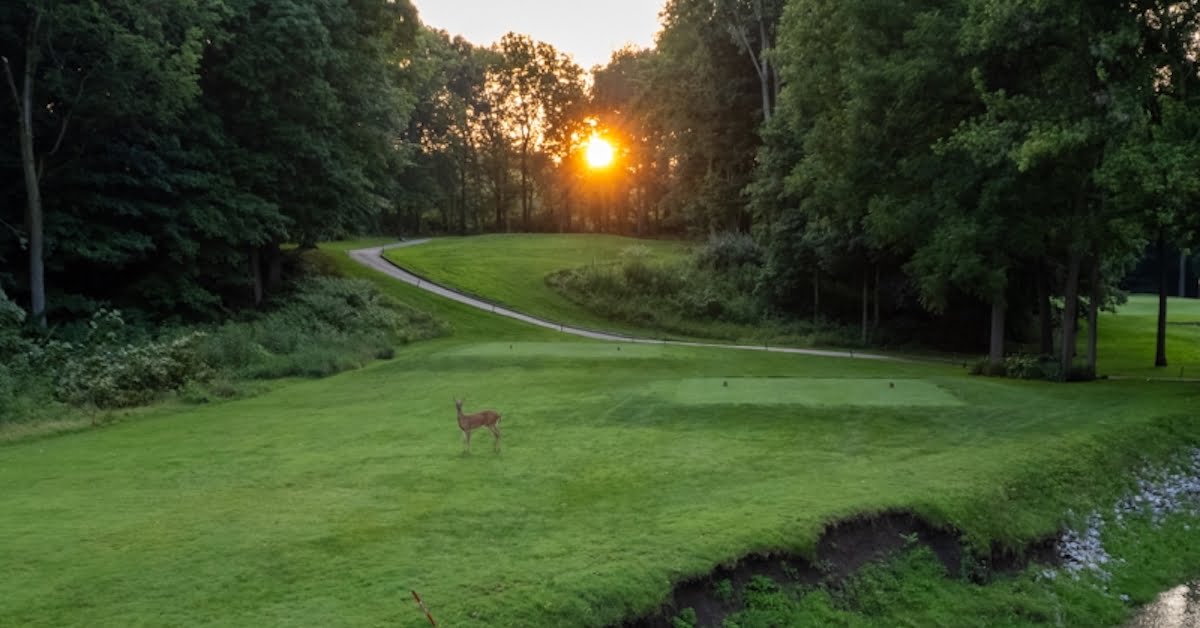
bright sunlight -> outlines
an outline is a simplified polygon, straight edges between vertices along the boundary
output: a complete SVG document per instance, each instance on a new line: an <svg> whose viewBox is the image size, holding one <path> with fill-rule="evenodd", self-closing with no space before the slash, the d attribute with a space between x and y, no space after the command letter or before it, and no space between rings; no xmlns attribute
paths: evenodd
<svg viewBox="0 0 1200 628"><path fill-rule="evenodd" d="M598 136L594 136L587 142L586 153L586 161L591 168L598 169L608 167L613 162L615 150L611 143Z"/></svg>

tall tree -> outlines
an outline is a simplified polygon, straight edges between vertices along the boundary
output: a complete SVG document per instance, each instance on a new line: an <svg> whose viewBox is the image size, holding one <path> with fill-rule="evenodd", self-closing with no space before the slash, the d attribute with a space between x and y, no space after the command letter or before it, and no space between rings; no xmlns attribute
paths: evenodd
<svg viewBox="0 0 1200 628"><path fill-rule="evenodd" d="M777 33L785 2L781 0L714 0L719 14L725 21L729 33L736 43L747 56L759 82L761 101L761 113L764 123L769 122L773 113L779 84L772 56L776 41Z"/></svg>
<svg viewBox="0 0 1200 628"><path fill-rule="evenodd" d="M1141 70L1135 13L1127 6L1070 1L997 3L992 0L971 0L961 39L975 66L974 77L986 109L958 134L960 141L1003 156L1015 169L1026 207L1048 203L1053 210L1041 230L1049 235L1049 246L1064 268L1061 367L1065 377L1071 373L1075 353L1080 279L1085 261L1096 267L1112 257L1122 257L1129 245L1124 228L1112 228L1114 217L1095 176L1112 148L1112 138L1127 130L1137 115L1136 96L1147 78Z"/></svg>
<svg viewBox="0 0 1200 628"><path fill-rule="evenodd" d="M180 115L197 94L195 80L203 40L219 7L216 2L106 5L45 0L23 0L0 7L0 23L8 26L1 35L0 60L17 119L16 128L25 195L24 234L29 260L28 282L31 316L40 325L46 325L46 258L53 250L47 248L44 184L60 162L75 155L81 135L73 129L95 123L124 122L130 124L165 123Z"/></svg>
<svg viewBox="0 0 1200 628"><path fill-rule="evenodd" d="M527 36L510 33L502 38L496 47L498 65L491 68L489 80L498 83L497 92L503 95L502 109L507 115L506 125L514 143L517 155L522 228L528 231L532 226L532 214L534 207L534 185L543 155L570 141L571 123L576 121L584 96L582 68L548 44L536 41Z"/></svg>

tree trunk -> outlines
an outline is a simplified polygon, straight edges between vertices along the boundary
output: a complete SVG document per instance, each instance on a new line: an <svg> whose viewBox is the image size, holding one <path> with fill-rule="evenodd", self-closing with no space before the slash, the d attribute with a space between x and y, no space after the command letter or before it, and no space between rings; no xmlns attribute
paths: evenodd
<svg viewBox="0 0 1200 628"><path fill-rule="evenodd" d="M521 172L521 184L522 226L522 230L526 232L530 231L530 215L527 188L528 182L528 147L523 145L522 150L520 170Z"/></svg>
<svg viewBox="0 0 1200 628"><path fill-rule="evenodd" d="M864 344L868 341L868 332L869 288L868 273L864 270L862 285L862 312L861 339Z"/></svg>
<svg viewBox="0 0 1200 628"><path fill-rule="evenodd" d="M767 38L766 17L760 13L757 17L759 29L759 45L762 52L759 56L759 62L758 66L762 101L764 122L769 123L773 112L771 76L772 72L769 58L765 52L769 45Z"/></svg>
<svg viewBox="0 0 1200 628"><path fill-rule="evenodd" d="M814 265L812 281L813 291L813 324L818 326L820 317L820 293L819 268Z"/></svg>
<svg viewBox="0 0 1200 628"><path fill-rule="evenodd" d="M1160 229L1157 245L1159 268L1159 302L1157 328L1156 347L1155 367L1164 367L1168 366L1166 352L1167 298L1167 285L1168 281L1167 274L1166 245L1165 236Z"/></svg>
<svg viewBox="0 0 1200 628"><path fill-rule="evenodd" d="M495 232L504 232L504 219L503 212L504 196L502 191L498 190L494 193L495 205Z"/></svg>
<svg viewBox="0 0 1200 628"><path fill-rule="evenodd" d="M1004 359L1004 351L1006 316L1006 304L1002 296L997 296L992 302L989 354L989 366L997 372Z"/></svg>
<svg viewBox="0 0 1200 628"><path fill-rule="evenodd" d="M261 248L256 246L251 248L250 257L250 272L252 280L252 286L253 302L256 307L262 304L264 291L263 282L263 278L261 270Z"/></svg>
<svg viewBox="0 0 1200 628"><path fill-rule="evenodd" d="M1180 255L1179 268L1178 293L1178 297L1182 298L1186 297L1187 260L1188 256L1186 251L1181 251Z"/></svg>
<svg viewBox="0 0 1200 628"><path fill-rule="evenodd" d="M44 255L44 218L40 182L34 145L33 106L33 84L38 58L38 40L41 15L38 11L26 37L24 72L19 93L7 58L3 58L5 72L18 114L18 131L22 168L26 194L25 224L28 231L29 275L31 300L30 307L32 321L40 327L46 327L46 313Z"/></svg>
<svg viewBox="0 0 1200 628"><path fill-rule="evenodd" d="M1064 310L1062 318L1062 342L1060 364L1063 380L1069 379L1075 353L1078 302L1078 283L1081 261L1080 254L1073 252L1069 256L1068 270L1064 295Z"/></svg>
<svg viewBox="0 0 1200 628"><path fill-rule="evenodd" d="M1037 302L1040 332L1040 353L1048 356L1053 354L1053 325L1050 296L1048 271L1044 261L1038 263L1035 281L1037 290Z"/></svg>
<svg viewBox="0 0 1200 628"><path fill-rule="evenodd" d="M460 168L459 187L459 191L460 203L458 219L458 227L459 235L465 235L466 231L467 196L466 167L464 166Z"/></svg>
<svg viewBox="0 0 1200 628"><path fill-rule="evenodd" d="M1088 371L1094 378L1096 374L1098 342L1098 314L1102 297L1100 281L1100 262L1098 258L1093 258L1090 271L1090 292L1088 317L1087 364Z"/></svg>
<svg viewBox="0 0 1200 628"><path fill-rule="evenodd" d="M271 242L267 248L267 267L266 292L269 294L278 290L282 284L282 277L283 255L277 242Z"/></svg>
<svg viewBox="0 0 1200 628"><path fill-rule="evenodd" d="M762 100L764 122L769 123L772 114L771 103L771 90L769 69L764 60L762 68L768 73L765 75L760 75L761 96Z"/></svg>
<svg viewBox="0 0 1200 628"><path fill-rule="evenodd" d="M873 301L873 313L872 330L878 330L880 323L880 301L879 297L880 291L880 266L876 263L875 270Z"/></svg>

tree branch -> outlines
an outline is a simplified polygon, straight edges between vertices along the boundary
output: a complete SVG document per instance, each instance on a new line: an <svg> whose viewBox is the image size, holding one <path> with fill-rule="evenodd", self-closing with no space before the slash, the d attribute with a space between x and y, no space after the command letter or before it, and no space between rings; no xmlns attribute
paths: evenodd
<svg viewBox="0 0 1200 628"><path fill-rule="evenodd" d="M50 151L45 154L40 161L37 174L39 182L41 181L44 173L46 159L55 155L60 149L68 128L73 113L74 107L65 115L56 139ZM80 79L80 83L73 102L76 107L83 93L86 80L89 75L85 75Z"/></svg>
<svg viewBox="0 0 1200 628"><path fill-rule="evenodd" d="M4 226L9 230L20 240L24 242L26 238L25 234L19 229L13 226L0 218L0 225Z"/></svg>
<svg viewBox="0 0 1200 628"><path fill-rule="evenodd" d="M18 109L18 113L23 115L21 104L20 96L16 86L14 76L13 76L9 60L6 56L0 56L0 62L3 63L7 80L15 105Z"/></svg>
<svg viewBox="0 0 1200 628"><path fill-rule="evenodd" d="M719 10L723 9L727 16L729 33L734 36L740 48L744 50L750 58L756 72L760 79L764 81L768 79L764 68L758 57L752 47L744 27L739 24L737 9L718 0L717 4Z"/></svg>

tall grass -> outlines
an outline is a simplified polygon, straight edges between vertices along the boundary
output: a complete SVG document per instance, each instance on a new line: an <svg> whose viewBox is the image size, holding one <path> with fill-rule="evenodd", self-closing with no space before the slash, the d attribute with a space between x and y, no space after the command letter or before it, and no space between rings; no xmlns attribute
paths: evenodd
<svg viewBox="0 0 1200 628"><path fill-rule="evenodd" d="M431 316L382 295L369 281L334 277L301 278L269 311L216 326L153 328L128 324L119 311L100 310L86 324L69 326L52 336L20 335L21 311L4 308L5 324L0 324L0 348L5 358L0 364L0 424L65 420L103 410L144 405L175 391L186 391L185 398L202 400L211 395L223 397L239 395L241 381L289 377L323 377L393 356L395 346L447 333L447 326Z"/></svg>
<svg viewBox="0 0 1200 628"><path fill-rule="evenodd" d="M558 271L546 277L547 284L570 300L602 317L635 326L681 336L800 345L828 345L851 346L858 344L853 334L839 327L785 316L771 307L758 291L763 253L751 237L739 234L722 234L712 238L688 257L656 258L647 247L636 245L625 248L617 260L606 264L593 264Z"/></svg>

